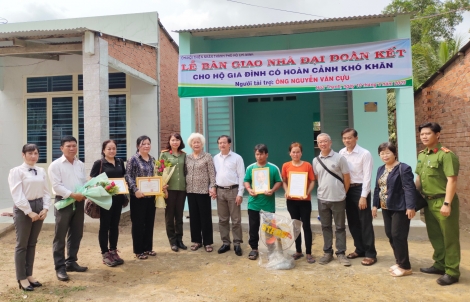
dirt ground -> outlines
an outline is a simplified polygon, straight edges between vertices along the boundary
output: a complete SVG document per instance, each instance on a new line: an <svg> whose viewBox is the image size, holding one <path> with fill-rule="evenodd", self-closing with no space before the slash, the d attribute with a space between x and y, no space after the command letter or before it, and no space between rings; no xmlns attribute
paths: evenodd
<svg viewBox="0 0 470 302"><path fill-rule="evenodd" d="M258 266L258 262L248 260L247 232L244 232L243 257L238 257L231 251L221 255L216 253L221 244L219 233L214 231L215 251L209 254L203 250L172 252L167 242L162 212L158 209L154 236L154 248L158 255L147 260L133 259L129 217L122 220L119 242L120 254L126 263L118 267L110 268L102 264L98 244L96 227L87 227L81 245L78 263L90 267L86 273L69 273L71 281L61 282L56 279L52 259L52 245L53 231L51 226L45 227L40 235L37 250L34 275L44 285L31 293L20 291L16 285L13 255L16 234L12 231L0 239L0 301L214 301L422 301L470 301L470 235L468 227L461 229L462 261L460 283L447 287L439 286L435 281L438 276L419 273L419 268L432 265L432 249L429 241L410 241L410 255L414 272L411 276L396 278L389 275L388 267L394 263L392 251L387 240L378 238L376 242L378 253L378 263L370 267L361 266L360 259L352 260L352 266L346 267L339 265L336 259L327 265L308 264L304 257L297 261L294 269L286 271L270 271ZM316 233L313 245L313 254L318 259L322 254L322 236ZM185 218L185 243L189 246L189 224ZM348 252L353 251L352 238L348 237ZM293 253L293 246L288 253Z"/></svg>

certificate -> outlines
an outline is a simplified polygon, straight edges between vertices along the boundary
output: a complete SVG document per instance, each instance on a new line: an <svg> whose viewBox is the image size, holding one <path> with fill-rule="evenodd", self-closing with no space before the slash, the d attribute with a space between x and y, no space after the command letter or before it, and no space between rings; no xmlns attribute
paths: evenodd
<svg viewBox="0 0 470 302"><path fill-rule="evenodd" d="M269 168L257 168L252 170L252 188L256 194L263 194L270 189Z"/></svg>
<svg viewBox="0 0 470 302"><path fill-rule="evenodd" d="M162 193L162 177L160 176L157 176L153 177L137 177L136 179L136 183L139 190L145 195L158 195Z"/></svg>
<svg viewBox="0 0 470 302"><path fill-rule="evenodd" d="M290 197L294 197L299 198L306 196L307 186L308 172L291 172L289 173L288 184L288 194Z"/></svg>
<svg viewBox="0 0 470 302"><path fill-rule="evenodd" d="M128 187L127 183L124 178L109 178L110 183L111 182L114 182L117 187L119 187L119 192L116 194L129 194Z"/></svg>

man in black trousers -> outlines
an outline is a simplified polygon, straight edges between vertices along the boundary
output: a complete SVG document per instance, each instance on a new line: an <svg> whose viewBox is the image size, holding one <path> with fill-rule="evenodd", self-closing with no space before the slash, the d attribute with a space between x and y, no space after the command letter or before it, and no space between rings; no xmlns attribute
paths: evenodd
<svg viewBox="0 0 470 302"><path fill-rule="evenodd" d="M53 255L56 273L58 280L63 281L69 280L67 271L85 272L88 268L77 265L77 256L81 240L83 235L84 215L84 204L85 196L78 193L74 193L77 188L83 186L86 182L86 177L84 163L75 157L78 151L77 144L77 140L72 136L64 136L61 141L61 150L63 155L51 163L48 170L49 178L56 196L56 202L70 197L75 200L73 204L59 210L54 209L55 215L55 234L53 242ZM65 258L65 245L67 242L67 258Z"/></svg>
<svg viewBox="0 0 470 302"><path fill-rule="evenodd" d="M355 251L347 256L348 260L360 257L366 257L361 261L362 265L369 266L377 263L377 252L375 246L375 236L372 221L373 220L371 208L371 178L373 165L373 161L371 153L357 144L358 138L358 134L356 130L351 128L347 128L341 132L343 143L345 146L339 153L347 159L350 172L351 183L346 198L346 213L349 229L354 241Z"/></svg>

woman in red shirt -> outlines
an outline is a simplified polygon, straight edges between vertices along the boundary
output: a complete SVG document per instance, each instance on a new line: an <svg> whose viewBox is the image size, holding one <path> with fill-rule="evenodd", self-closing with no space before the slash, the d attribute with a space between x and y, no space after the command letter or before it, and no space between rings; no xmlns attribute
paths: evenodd
<svg viewBox="0 0 470 302"><path fill-rule="evenodd" d="M307 263L314 263L315 260L311 254L312 240L312 235L310 219L312 208L310 194L314 187L315 179L313 169L310 163L301 160L302 152L302 144L295 142L289 146L289 153L292 159L292 161L284 163L282 167L282 173L283 185L285 192L285 196L287 200L287 207L292 219L302 220L307 257ZM306 195L300 197L293 197L288 195L288 189L289 173L292 172L308 172L307 190ZM296 253L291 256L296 260L304 256L302 253L302 239L300 234L296 240Z"/></svg>

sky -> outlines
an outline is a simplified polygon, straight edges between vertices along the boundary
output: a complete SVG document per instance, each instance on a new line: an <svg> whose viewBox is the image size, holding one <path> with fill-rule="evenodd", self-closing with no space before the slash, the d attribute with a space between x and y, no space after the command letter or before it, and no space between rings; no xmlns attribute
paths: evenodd
<svg viewBox="0 0 470 302"><path fill-rule="evenodd" d="M175 30L253 24L306 20L379 14L392 0L273 0L173 0L81 0L77 1L65 0L21 0L17 1L7 0L0 0L0 18L4 18L10 23L58 19L147 12L157 11L163 24L177 42L178 34L171 31ZM470 12L465 12L464 17L464 22L456 28L456 33L462 35L467 42L470 37ZM239 2L297 12L302 14L272 10L239 3Z"/></svg>

